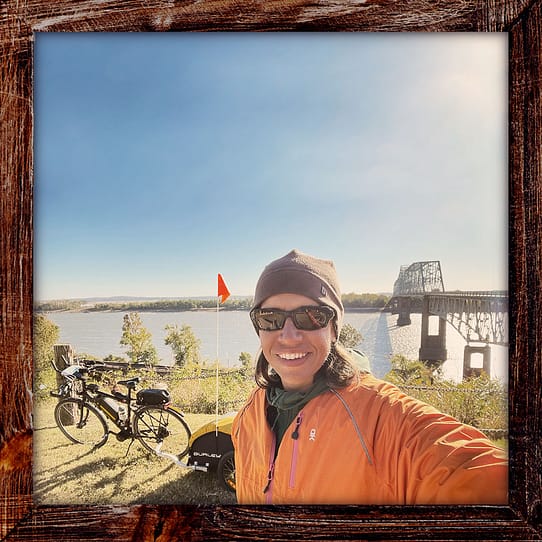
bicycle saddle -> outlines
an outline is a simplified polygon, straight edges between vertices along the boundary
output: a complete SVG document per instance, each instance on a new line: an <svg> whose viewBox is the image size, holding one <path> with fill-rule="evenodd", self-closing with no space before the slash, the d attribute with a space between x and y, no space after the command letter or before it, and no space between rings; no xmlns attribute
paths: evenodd
<svg viewBox="0 0 542 542"><path fill-rule="evenodd" d="M117 381L117 384L125 386L130 389L135 389L136 385L140 382L140 377L135 377L130 379Z"/></svg>

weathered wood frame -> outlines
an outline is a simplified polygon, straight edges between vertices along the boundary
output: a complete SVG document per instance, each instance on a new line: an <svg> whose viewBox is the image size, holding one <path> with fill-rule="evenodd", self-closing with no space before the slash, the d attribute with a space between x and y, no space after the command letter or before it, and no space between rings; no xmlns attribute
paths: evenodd
<svg viewBox="0 0 542 542"><path fill-rule="evenodd" d="M540 540L542 521L542 414L541 225L541 99L542 64L541 43L542 0L408 0L400 3L392 0L219 0L169 0L82 0L6 0L0 4L0 116L1 226L0 249L0 538L11 540L168 540L299 539L314 540L353 539ZM120 31L492 31L509 33L509 127L510 413L510 505L502 507L362 507L282 506L278 507L222 506L36 506L32 504L32 441L31 418L32 346L33 126L32 101L33 33L41 31L97 32Z"/></svg>

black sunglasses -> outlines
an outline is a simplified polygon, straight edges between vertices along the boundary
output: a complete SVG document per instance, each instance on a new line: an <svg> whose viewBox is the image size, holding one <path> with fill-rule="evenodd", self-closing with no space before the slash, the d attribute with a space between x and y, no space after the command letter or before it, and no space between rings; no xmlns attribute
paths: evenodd
<svg viewBox="0 0 542 542"><path fill-rule="evenodd" d="M270 331L275 331L283 328L288 317L290 317L296 328L300 330L309 331L325 328L330 320L336 316L336 312L333 308L326 306L303 306L291 311L287 311L273 308L255 308L250 311L250 316L257 333L259 330Z"/></svg>

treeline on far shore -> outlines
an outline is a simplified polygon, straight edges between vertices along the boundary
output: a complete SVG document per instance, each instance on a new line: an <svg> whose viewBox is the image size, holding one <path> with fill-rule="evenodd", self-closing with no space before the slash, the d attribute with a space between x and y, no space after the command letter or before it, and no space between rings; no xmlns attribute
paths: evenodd
<svg viewBox="0 0 542 542"><path fill-rule="evenodd" d="M122 312L155 312L164 311L173 312L193 310L204 310L216 308L217 298L199 298L195 299L183 298L181 299L164 299L147 301L143 300L92 302L85 300L77 300L73 299L65 300L53 300L35 303L34 310L38 312L68 311L93 312L117 311ZM345 309L370 309L374 310L383 309L390 297L384 294L362 293L364 294L349 293L343 295L342 299ZM252 297L231 297L221 306L221 310L249 310L252 305Z"/></svg>

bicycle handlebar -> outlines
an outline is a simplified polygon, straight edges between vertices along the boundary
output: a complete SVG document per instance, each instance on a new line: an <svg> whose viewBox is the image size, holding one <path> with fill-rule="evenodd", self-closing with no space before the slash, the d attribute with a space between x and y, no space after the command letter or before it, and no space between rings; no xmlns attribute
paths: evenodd
<svg viewBox="0 0 542 542"><path fill-rule="evenodd" d="M65 356L62 356L62 361L64 364L64 368L68 367L73 365L86 368L90 368L98 370L107 370L107 367L102 362L94 360L80 359L74 359L75 363L71 364L69 359ZM51 364L54 369L57 373L61 373L63 369L60 369L53 358L51 360Z"/></svg>
<svg viewBox="0 0 542 542"><path fill-rule="evenodd" d="M64 377L67 378L74 377L82 380L84 374L91 374L94 372L105 371L109 370L104 364L99 364L89 367L78 365L70 365L61 371L57 371Z"/></svg>

